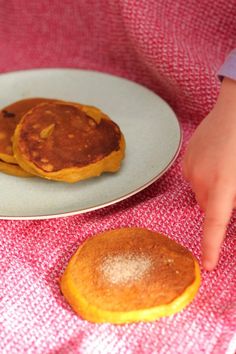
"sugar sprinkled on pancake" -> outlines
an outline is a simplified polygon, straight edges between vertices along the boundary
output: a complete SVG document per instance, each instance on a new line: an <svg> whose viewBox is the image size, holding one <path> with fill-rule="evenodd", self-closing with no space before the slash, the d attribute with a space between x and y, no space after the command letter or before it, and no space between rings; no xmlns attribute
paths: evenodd
<svg viewBox="0 0 236 354"><path fill-rule="evenodd" d="M143 228L123 228L105 232L88 239L77 251L69 262L60 282L61 291L73 309L84 318L93 322L126 323L140 321L149 321L178 312L188 305L194 298L200 285L200 271L197 261L187 249L165 236Z"/></svg>

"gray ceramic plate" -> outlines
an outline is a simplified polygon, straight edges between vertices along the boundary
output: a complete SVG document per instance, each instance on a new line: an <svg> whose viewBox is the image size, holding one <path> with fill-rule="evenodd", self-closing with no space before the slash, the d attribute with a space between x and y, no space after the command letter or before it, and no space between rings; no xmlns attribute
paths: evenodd
<svg viewBox="0 0 236 354"><path fill-rule="evenodd" d="M71 69L40 69L34 70L14 72L0 75L0 108L20 99L32 97L48 97L78 102L99 107L111 117L120 127L124 134L127 146L125 159L119 172L115 174L105 174L99 177L73 184L49 181L38 178L22 178L10 176L0 173L0 219L39 219L71 215L91 211L120 201L144 189L160 177L171 165L179 152L182 136L180 126L174 113L168 105L158 96L144 87L130 81L110 75L91 71Z"/></svg>

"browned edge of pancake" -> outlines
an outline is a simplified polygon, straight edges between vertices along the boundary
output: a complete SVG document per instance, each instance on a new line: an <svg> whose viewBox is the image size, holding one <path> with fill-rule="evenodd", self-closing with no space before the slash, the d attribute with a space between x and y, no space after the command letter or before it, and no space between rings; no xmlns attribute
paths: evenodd
<svg viewBox="0 0 236 354"><path fill-rule="evenodd" d="M12 146L12 141L15 129L20 120L25 113L37 105L46 102L51 102L55 101L54 99L42 98L28 98L26 99L18 100L1 109L0 112L0 159L8 163L12 163L17 164L17 162L14 156Z"/></svg>
<svg viewBox="0 0 236 354"><path fill-rule="evenodd" d="M4 161L0 160L0 172L2 172L9 175L20 177L32 177L32 174L29 173L22 169L19 165L11 163L8 163Z"/></svg>

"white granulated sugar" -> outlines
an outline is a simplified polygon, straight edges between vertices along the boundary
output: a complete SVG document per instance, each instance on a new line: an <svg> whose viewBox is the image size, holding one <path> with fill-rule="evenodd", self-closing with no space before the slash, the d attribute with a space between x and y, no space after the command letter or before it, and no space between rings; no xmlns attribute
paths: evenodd
<svg viewBox="0 0 236 354"><path fill-rule="evenodd" d="M140 280L144 274L148 271L152 263L151 259L148 255L140 254L134 254L128 253L128 254L109 256L106 257L101 267L101 270L104 276L110 283L115 284L122 284L130 282Z"/></svg>

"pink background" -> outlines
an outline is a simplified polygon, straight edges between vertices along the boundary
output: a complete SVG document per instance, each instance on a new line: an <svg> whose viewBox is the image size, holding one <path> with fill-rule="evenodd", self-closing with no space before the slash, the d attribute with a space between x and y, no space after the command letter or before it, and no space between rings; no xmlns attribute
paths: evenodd
<svg viewBox="0 0 236 354"><path fill-rule="evenodd" d="M189 307L177 315L147 324L141 323L121 326L91 324L75 315L60 294L58 280L72 254L85 239L98 232L122 226L141 226L162 232L184 245L200 260L200 244L202 215L191 191L181 174L181 161L186 144L196 126L212 107L219 91L219 83L216 73L226 56L236 45L236 5L234 0L190 0L162 0L78 1L74 0L56 1L0 0L0 72L43 67L67 67L92 69L125 77L149 87L168 101L177 113L184 131L183 147L177 160L170 170L159 180L142 192L116 205L78 216L40 221L0 221L1 282L0 287L0 353L115 353L232 353L236 338L232 337L236 330L235 214L233 215L223 247L219 265L216 270L210 273L202 271L202 283L198 296Z"/></svg>

